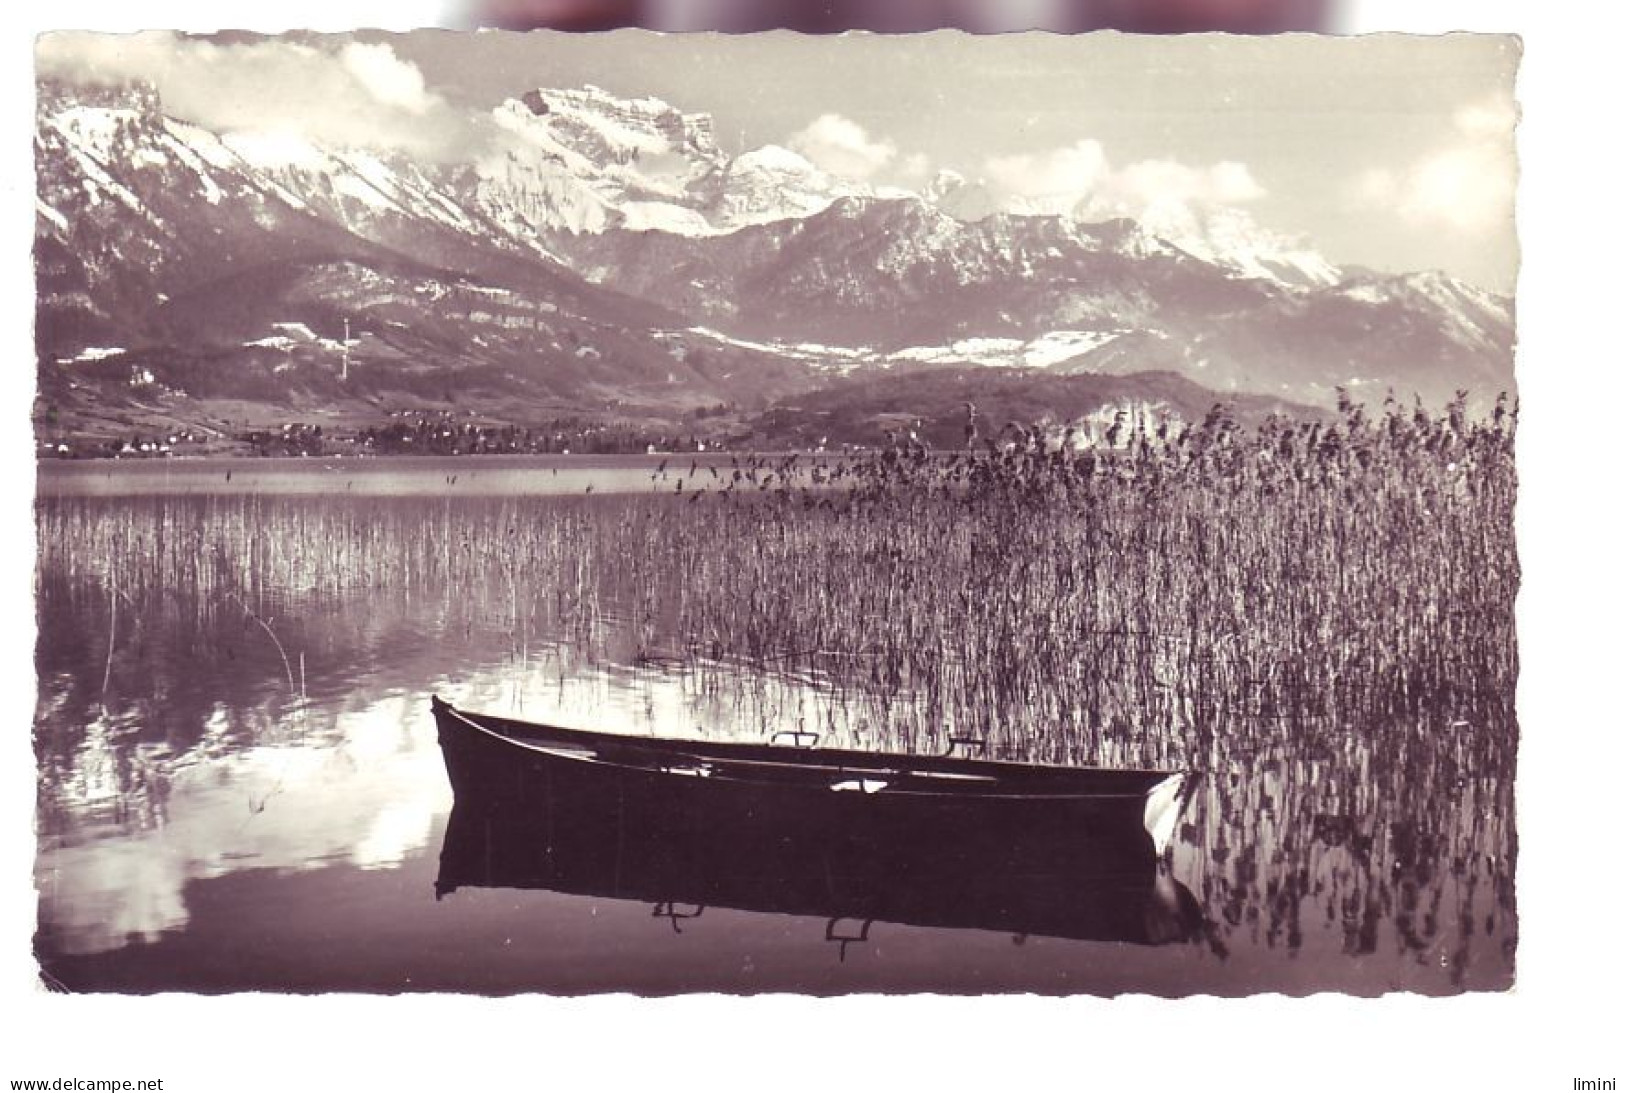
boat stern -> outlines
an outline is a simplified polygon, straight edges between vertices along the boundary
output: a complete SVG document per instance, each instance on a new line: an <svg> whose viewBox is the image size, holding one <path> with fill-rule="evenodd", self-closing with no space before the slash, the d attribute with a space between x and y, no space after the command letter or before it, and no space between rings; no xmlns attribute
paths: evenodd
<svg viewBox="0 0 1625 1093"><path fill-rule="evenodd" d="M1155 784L1146 794L1143 816L1144 827L1152 841L1155 852L1159 858L1165 856L1171 848L1179 818L1195 786L1195 777L1182 773L1175 773Z"/></svg>

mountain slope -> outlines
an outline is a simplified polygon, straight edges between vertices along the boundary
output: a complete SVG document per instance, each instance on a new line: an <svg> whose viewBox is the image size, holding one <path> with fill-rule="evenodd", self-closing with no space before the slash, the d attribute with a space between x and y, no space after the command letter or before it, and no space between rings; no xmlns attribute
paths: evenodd
<svg viewBox="0 0 1625 1093"><path fill-rule="evenodd" d="M1244 276L1195 256L1128 220L1085 225L1065 218L1000 214L965 223L917 200L842 199L810 218L749 227L723 237L697 238L657 232L610 231L571 239L568 257L589 277L745 337L863 349L868 357L913 355L946 363L974 360L939 348L986 339L1052 339L1067 333L1087 349L1053 364L1070 371L1172 369L1218 390L1271 392L1302 401L1330 403L1336 385L1370 385L1442 401L1464 386L1488 398L1512 385L1512 319L1510 302L1436 274L1360 277L1326 287Z"/></svg>
<svg viewBox="0 0 1625 1093"><path fill-rule="evenodd" d="M1512 303L1434 272L1393 276L1335 269L1312 252L1237 215L1210 215L1200 223L1084 222L1069 214L998 212L984 186L942 175L921 196L879 191L833 177L793 151L772 145L731 157L718 148L709 119L654 99L620 100L597 89L530 91L489 115L489 142L463 162L439 163L280 135L211 132L168 115L146 87L85 87L41 82L37 130L37 350L44 398L79 403L192 396L309 406L462 400L631 414L722 404L758 407L832 383L972 364L1012 370L1042 389L1050 377L1173 372L1213 393L1253 393L1327 406L1339 385L1443 401L1464 386L1486 401L1512 385Z"/></svg>
<svg viewBox="0 0 1625 1093"><path fill-rule="evenodd" d="M681 359L666 331L686 324L660 307L587 282L526 241L502 232L471 201L458 201L420 166L359 152L218 136L163 115L151 94L140 87L92 91L45 88L37 136L37 340L43 396L101 398L135 385L148 391L314 404L330 398L380 399L404 394L449 398L472 384L573 405L714 402L726 396L761 400L808 383L806 366L783 362L735 374L710 374ZM719 368L731 358L726 349L711 358Z"/></svg>
<svg viewBox="0 0 1625 1093"><path fill-rule="evenodd" d="M504 136L495 153L451 175L451 186L473 195L473 204L515 236L539 239L609 230L662 231L684 236L721 235L745 226L797 218L815 213L841 197L868 195L869 189L834 177L790 150L770 145L732 158L718 150L709 114L686 114L658 99L621 100L591 86L577 90L534 89L499 106L491 115L494 128Z"/></svg>
<svg viewBox="0 0 1625 1093"><path fill-rule="evenodd" d="M888 434L915 437L932 447L950 451L964 446L967 402L977 407L982 438L994 439L1006 422L1037 425L1058 436L1065 427L1077 427L1081 444L1104 444L1112 424L1122 421L1126 434L1138 426L1153 436L1162 427L1175 437L1184 424L1200 422L1215 402L1214 392L1171 372L1143 372L1129 376L1029 374L1009 369L943 367L883 375L857 376L840 379L819 390L788 398L753 421L756 442L765 447L809 448L857 445L872 448L884 446ZM1254 426L1271 413L1284 413L1297 418L1315 415L1313 409L1266 396L1242 395L1226 400L1235 421Z"/></svg>

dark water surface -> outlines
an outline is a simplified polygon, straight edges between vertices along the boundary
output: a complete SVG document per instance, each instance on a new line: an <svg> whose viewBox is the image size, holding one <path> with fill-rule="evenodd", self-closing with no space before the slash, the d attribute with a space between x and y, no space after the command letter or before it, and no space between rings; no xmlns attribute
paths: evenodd
<svg viewBox="0 0 1625 1093"><path fill-rule="evenodd" d="M529 889L463 887L436 899L452 801L427 699L435 692L468 709L600 730L761 740L769 730L807 722L857 736L848 707L819 678L673 654L681 640L641 608L636 586L596 596L586 614L566 556L551 572L481 571L480 580L446 581L465 548L414 529L476 522L501 505L537 521L607 519L625 499L561 495L643 489L655 460L533 461L427 461L341 468L280 462L46 469L41 480L38 679L40 963L51 980L78 991L644 991L1216 993L1504 989L1512 983L1515 937L1511 751L1505 726L1442 718L1314 733L1313 743L1207 762L1158 890L1190 928L1147 932L1144 922L1083 941L989 930L830 922L819 917L669 905ZM388 572L362 572L356 558L400 558Z"/></svg>

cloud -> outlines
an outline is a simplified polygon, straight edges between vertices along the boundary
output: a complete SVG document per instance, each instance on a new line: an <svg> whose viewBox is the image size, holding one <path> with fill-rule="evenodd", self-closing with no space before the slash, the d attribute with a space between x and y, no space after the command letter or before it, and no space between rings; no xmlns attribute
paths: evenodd
<svg viewBox="0 0 1625 1093"><path fill-rule="evenodd" d="M1114 173L1103 188L1104 199L1134 206L1170 201L1201 205L1233 205L1255 201L1265 196L1265 191L1256 181L1246 165L1232 160L1207 166L1194 167L1168 159L1136 162Z"/></svg>
<svg viewBox="0 0 1625 1093"><path fill-rule="evenodd" d="M933 175L931 159L922 153L911 153L901 160L893 173L898 185L921 187L928 183Z"/></svg>
<svg viewBox="0 0 1625 1093"><path fill-rule="evenodd" d="M118 36L66 31L41 37L35 51L37 74L86 84L141 80L155 86L167 113L219 132L300 137L349 147L400 150L434 159L461 156L481 137L471 120L425 86L422 73L387 45L348 42L339 47L280 38L225 42L158 31Z"/></svg>
<svg viewBox="0 0 1625 1093"><path fill-rule="evenodd" d="M1038 211L1070 213L1077 204L1100 186L1111 172L1101 143L1091 139L1079 141L1071 146L1033 154L1021 154L989 159L984 164L983 171L996 196L1017 207L1025 207Z"/></svg>
<svg viewBox="0 0 1625 1093"><path fill-rule="evenodd" d="M340 59L345 67L379 103L400 108L417 115L425 114L436 100L426 90L421 72L411 63L401 60L390 46L381 44L350 43L340 52Z"/></svg>
<svg viewBox="0 0 1625 1093"><path fill-rule="evenodd" d="M860 124L838 114L825 113L788 139L788 146L825 171L848 179L863 181L873 177L897 157L897 148L891 141L874 139ZM918 164L910 162L904 167L919 168Z"/></svg>
<svg viewBox="0 0 1625 1093"><path fill-rule="evenodd" d="M1395 211L1409 223L1426 226L1442 226L1465 233L1476 232L1509 222L1513 215L1516 164L1511 142L1517 114L1510 101L1495 100L1466 106L1454 113L1449 137L1439 149L1399 168L1372 168L1354 180L1352 204Z"/></svg>
<svg viewBox="0 0 1625 1093"><path fill-rule="evenodd" d="M1266 194L1246 165L1232 160L1198 167L1169 159L1150 159L1114 167L1100 141L1085 139L1059 149L988 159L982 167L987 182L1000 206L1015 211L1073 215L1089 221L1123 217L1167 225L1193 225L1205 221L1213 211L1257 200Z"/></svg>

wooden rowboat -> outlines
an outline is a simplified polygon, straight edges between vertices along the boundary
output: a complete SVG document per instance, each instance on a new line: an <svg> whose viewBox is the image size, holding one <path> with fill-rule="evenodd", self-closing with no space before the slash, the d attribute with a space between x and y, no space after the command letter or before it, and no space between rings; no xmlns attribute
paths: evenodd
<svg viewBox="0 0 1625 1093"><path fill-rule="evenodd" d="M529 888L694 907L714 906L821 917L1155 943L1189 936L1199 920L1191 897L1161 865L1191 781L1174 771L1055 767L983 760L628 736L559 728L462 711L436 698L432 702L455 802L443 846L437 895L466 886Z"/></svg>
<svg viewBox="0 0 1625 1093"><path fill-rule="evenodd" d="M488 797L533 794L555 774L590 792L612 792L655 808L727 816L764 827L780 817L791 827L805 827L814 817L829 813L866 818L879 829L918 817L937 841L950 832L973 837L980 823L1087 840L1096 831L1119 835L1135 828L1155 857L1165 854L1187 795L1187 776L1167 770L1067 767L947 757L630 736L561 728L461 711L435 696L431 700L452 787L460 795L468 788Z"/></svg>

